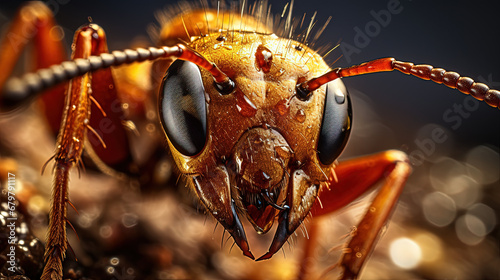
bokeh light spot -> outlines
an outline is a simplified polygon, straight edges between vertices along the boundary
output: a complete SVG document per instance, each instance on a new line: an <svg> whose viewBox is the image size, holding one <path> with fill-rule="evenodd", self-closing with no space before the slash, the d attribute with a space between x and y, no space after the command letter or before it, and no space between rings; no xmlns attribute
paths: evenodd
<svg viewBox="0 0 500 280"><path fill-rule="evenodd" d="M450 224L454 219L456 215L456 206L454 200L447 195L441 192L434 192L425 196L422 202L422 207L424 215L429 222L437 226L443 227Z"/></svg>
<svg viewBox="0 0 500 280"><path fill-rule="evenodd" d="M399 238L393 241L390 246L389 251L390 249L390 256L393 262L398 266L405 269L410 269L415 268L419 264L422 259L422 251L420 246L416 242L409 238L403 237L404 238Z"/></svg>

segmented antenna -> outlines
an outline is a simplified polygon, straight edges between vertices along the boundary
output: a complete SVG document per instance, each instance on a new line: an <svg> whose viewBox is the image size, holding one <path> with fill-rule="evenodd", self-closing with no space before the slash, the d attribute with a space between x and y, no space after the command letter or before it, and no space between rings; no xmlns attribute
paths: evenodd
<svg viewBox="0 0 500 280"><path fill-rule="evenodd" d="M157 48L151 47L147 49L139 48L134 50L128 49L121 51L114 51L111 53L103 53L98 56L92 56L87 59L80 58L39 70L34 73L29 73L19 78L12 78L7 81L2 91L0 99L0 104L3 109L10 110L16 108L21 104L35 97L39 93L60 83L93 71L113 66L118 66L130 63L169 57L175 57L192 62L212 73L217 89L223 94L231 92L234 88L234 83L215 65L196 52L181 44L173 47L165 47Z"/></svg>
<svg viewBox="0 0 500 280"><path fill-rule="evenodd" d="M457 89L463 93L468 94L481 101L484 101L491 106L496 108L500 107L500 91L493 89L482 83L476 83L472 78L460 76L458 73L445 70L441 68L435 68L430 65L415 65L409 62L404 62L398 61L393 58L384 58L375 60L343 69L339 68L334 69L321 76L302 83L297 85L296 89L297 95L300 99L305 100L309 99L313 91L325 84L338 78L355 76L364 74L382 72L397 70L403 73L415 76L425 80L431 80L437 83L442 84L454 89Z"/></svg>

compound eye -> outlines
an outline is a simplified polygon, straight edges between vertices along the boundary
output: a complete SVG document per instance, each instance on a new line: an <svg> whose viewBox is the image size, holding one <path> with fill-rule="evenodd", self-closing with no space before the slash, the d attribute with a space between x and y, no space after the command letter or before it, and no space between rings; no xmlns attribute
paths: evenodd
<svg viewBox="0 0 500 280"><path fill-rule="evenodd" d="M193 156L200 153L204 147L206 142L206 129L207 125L206 116L206 111L205 92L199 68L193 63L182 60L176 60L170 66L162 82L160 89L159 109L161 122L166 135L175 148L184 155L189 156Z"/></svg>
<svg viewBox="0 0 500 280"><path fill-rule="evenodd" d="M350 134L352 118L352 112L349 95L346 88L340 79L337 79L326 84L326 93L324 110L318 144L318 156L321 163L325 165L331 165L344 149Z"/></svg>

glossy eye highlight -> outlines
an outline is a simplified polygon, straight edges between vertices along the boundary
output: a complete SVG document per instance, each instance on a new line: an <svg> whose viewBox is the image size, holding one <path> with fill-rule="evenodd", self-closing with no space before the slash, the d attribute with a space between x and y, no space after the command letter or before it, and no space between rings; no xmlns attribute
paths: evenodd
<svg viewBox="0 0 500 280"><path fill-rule="evenodd" d="M185 156L193 156L201 152L204 147L206 142L207 128L205 93L200 71L197 65L191 62L182 60L176 60L169 68L160 88L160 98L159 105L160 119L164 130L168 138L176 149Z"/></svg>
<svg viewBox="0 0 500 280"><path fill-rule="evenodd" d="M352 110L348 92L341 80L337 79L326 84L325 100L324 111L318 143L318 156L322 164L329 165L334 162L343 150L349 137L351 129L352 115Z"/></svg>

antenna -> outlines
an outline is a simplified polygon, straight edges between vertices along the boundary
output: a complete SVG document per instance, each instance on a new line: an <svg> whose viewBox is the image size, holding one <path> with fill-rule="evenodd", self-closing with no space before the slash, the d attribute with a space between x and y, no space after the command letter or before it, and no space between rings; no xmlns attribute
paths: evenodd
<svg viewBox="0 0 500 280"><path fill-rule="evenodd" d="M493 89L482 83L476 83L471 77L463 77L459 74L455 72L447 71L441 68L435 68L430 65L415 65L410 62L403 62L395 60L395 58L382 58L346 68L336 68L319 77L309 80L297 85L296 89L298 97L302 100L308 100L314 91L323 85L338 78L355 76L364 74L390 71L397 70L403 73L415 76L425 80L431 80L437 83L442 84L454 89L457 89L465 94L469 94L480 101L484 101L491 106L496 108L500 107L500 91Z"/></svg>
<svg viewBox="0 0 500 280"><path fill-rule="evenodd" d="M87 59L78 58L74 60L66 61L48 68L38 70L34 73L29 73L19 78L11 78L5 84L0 97L0 104L3 110L11 110L16 108L21 104L36 97L39 93L60 83L85 74L86 73L113 66L118 66L131 63L170 57L174 57L192 62L205 69L212 74L217 89L223 94L227 94L232 92L235 86L233 81L214 64L195 51L188 48L181 44L171 47L165 47L157 48L151 47L147 49L139 48L134 50L128 49L121 51L114 51L111 53L103 53L98 56L92 56Z"/></svg>

